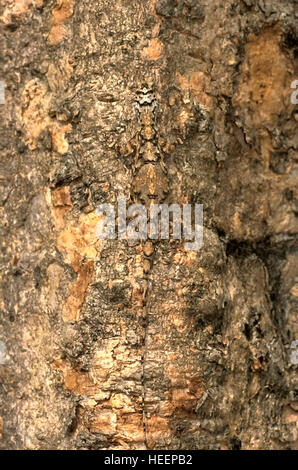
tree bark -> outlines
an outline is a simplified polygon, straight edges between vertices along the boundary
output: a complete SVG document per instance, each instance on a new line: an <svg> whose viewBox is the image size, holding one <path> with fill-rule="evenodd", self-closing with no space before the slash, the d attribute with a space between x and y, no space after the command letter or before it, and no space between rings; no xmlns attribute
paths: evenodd
<svg viewBox="0 0 298 470"><path fill-rule="evenodd" d="M80 0L5 0L0 9L1 31L1 79L5 85L5 104L0 104L1 122L0 160L1 196L0 359L0 448L8 449L297 449L298 429L297 367L291 346L298 337L297 324L298 271L297 240L297 106L291 102L291 83L298 78L298 30L296 2L257 0L116 0L112 2ZM201 250L186 250L182 240L156 240L152 245L130 240L98 240L96 206L107 203L115 205L120 194L149 208L150 196L160 204L204 204L204 242Z"/></svg>

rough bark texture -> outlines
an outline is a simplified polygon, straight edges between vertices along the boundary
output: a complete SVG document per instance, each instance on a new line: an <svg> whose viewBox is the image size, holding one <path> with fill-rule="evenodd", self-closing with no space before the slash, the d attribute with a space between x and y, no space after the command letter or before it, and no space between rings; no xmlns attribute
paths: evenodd
<svg viewBox="0 0 298 470"><path fill-rule="evenodd" d="M298 338L297 321L298 274L297 237L297 106L291 104L291 82L298 78L298 25L296 0L97 0L4 0L0 8L1 34L1 80L5 81L6 103L0 106L1 258L0 338L6 345L5 363L0 365L0 448L11 449L297 449L297 367L290 362L290 344ZM181 241L158 241L145 252L142 244L118 240L100 241L95 237L96 205L105 202L114 203L121 192L131 201L145 201L150 188L160 201L204 204L204 247L198 251L186 251ZM156 108L153 118L148 105L147 124L143 128L136 106L138 93L145 86L152 87ZM155 138L144 139L144 130ZM140 150L145 141L147 154Z"/></svg>

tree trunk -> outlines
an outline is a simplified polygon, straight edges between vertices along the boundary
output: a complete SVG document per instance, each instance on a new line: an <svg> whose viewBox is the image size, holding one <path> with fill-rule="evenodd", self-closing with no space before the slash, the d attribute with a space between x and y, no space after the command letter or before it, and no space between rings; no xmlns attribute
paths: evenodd
<svg viewBox="0 0 298 470"><path fill-rule="evenodd" d="M294 348L297 332L298 263L297 250L297 99L291 84L298 78L298 29L296 3L273 0L122 0L92 2L87 0L5 0L0 9L1 31L1 79L5 86L5 104L0 104L1 148L0 171L1 184L0 413L0 447L4 449L281 449L298 448L297 354ZM148 241L125 239L99 239L95 230L100 218L95 209L104 202L116 206L120 194L130 203L153 204L204 204L204 240L201 249L187 250L183 240L163 239Z"/></svg>

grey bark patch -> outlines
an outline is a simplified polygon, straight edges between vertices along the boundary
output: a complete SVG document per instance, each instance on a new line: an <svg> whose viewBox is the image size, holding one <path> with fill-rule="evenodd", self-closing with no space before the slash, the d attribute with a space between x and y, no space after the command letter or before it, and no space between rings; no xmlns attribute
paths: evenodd
<svg viewBox="0 0 298 470"><path fill-rule="evenodd" d="M76 160L74 156L70 153L69 153L62 156L58 166L55 170L51 178L51 187L55 187L68 184L81 176L82 174L79 168Z"/></svg>
<svg viewBox="0 0 298 470"><path fill-rule="evenodd" d="M169 17L173 15L175 8L175 4L174 0L160 0L156 3L155 8L157 14L162 16Z"/></svg>
<svg viewBox="0 0 298 470"><path fill-rule="evenodd" d="M3 341L0 340L0 364L5 364L5 357L6 351L6 347Z"/></svg>

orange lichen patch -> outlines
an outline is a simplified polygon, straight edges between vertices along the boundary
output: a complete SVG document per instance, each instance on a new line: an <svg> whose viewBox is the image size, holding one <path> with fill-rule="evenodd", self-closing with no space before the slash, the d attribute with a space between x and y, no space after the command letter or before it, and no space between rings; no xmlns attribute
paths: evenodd
<svg viewBox="0 0 298 470"><path fill-rule="evenodd" d="M63 154L68 151L68 143L65 138L65 134L71 132L72 128L71 124L62 125L52 120L49 115L49 112L52 96L50 92L48 92L47 86L38 79L32 79L25 85L21 99L21 105L18 113L18 117L23 127L25 135L25 144L32 150L36 149L40 135L43 131L48 130L51 134L53 146L58 153Z"/></svg>
<svg viewBox="0 0 298 470"><path fill-rule="evenodd" d="M51 208L54 223L56 230L62 230L65 226L66 219L65 218L67 214L72 208L72 204L70 194L70 186L62 186L64 187L57 188L51 192L49 191L47 192L46 197L48 204Z"/></svg>
<svg viewBox="0 0 298 470"><path fill-rule="evenodd" d="M94 261L90 261L80 265L78 272L78 276L76 281L70 286L70 290L69 295L65 304L63 308L62 316L64 321L69 322L74 322L78 320L80 314L81 308L84 302L87 289L93 277L94 269Z"/></svg>
<svg viewBox="0 0 298 470"><path fill-rule="evenodd" d="M65 25L63 24L59 24L57 25L53 25L49 34L48 39L51 45L56 45L60 43L65 36L67 31L67 29Z"/></svg>
<svg viewBox="0 0 298 470"><path fill-rule="evenodd" d="M96 414L92 417L89 423L89 428L90 432L99 432L105 435L112 435L116 433L116 429L117 417L116 413L111 410L101 408L100 410L97 410Z"/></svg>
<svg viewBox="0 0 298 470"><path fill-rule="evenodd" d="M107 404L112 408L121 410L126 413L130 413L134 412L135 408L135 404L129 396L122 393L114 393Z"/></svg>
<svg viewBox="0 0 298 470"><path fill-rule="evenodd" d="M190 412L194 410L198 400L203 394L205 392L203 392L198 395L191 393L189 389L185 388L186 389L174 389L172 392L172 405L175 410L185 411L189 411Z"/></svg>
<svg viewBox="0 0 298 470"><path fill-rule="evenodd" d="M158 38L154 38L150 40L148 47L144 48L142 52L143 57L148 60L155 61L159 59L162 56L163 52L163 44Z"/></svg>
<svg viewBox="0 0 298 470"><path fill-rule="evenodd" d="M154 448L157 442L164 439L171 437L172 433L170 428L168 419L155 415L151 415L146 422L148 448Z"/></svg>
<svg viewBox="0 0 298 470"><path fill-rule="evenodd" d="M277 121L278 116L282 113L285 107L285 103L290 103L289 95L292 72L291 64L289 60L283 52L280 46L281 33L278 26L267 29L259 35L251 35L247 44L245 58L241 68L241 72L238 89L234 99L234 104L239 107L248 110L247 125L260 126L264 127L269 124L274 125Z"/></svg>
<svg viewBox="0 0 298 470"><path fill-rule="evenodd" d="M144 442L143 416L141 412L136 412L132 413L128 413L117 415L117 437L118 437L130 442Z"/></svg>
<svg viewBox="0 0 298 470"><path fill-rule="evenodd" d="M39 135L48 127L50 120L48 113L49 106L51 98L49 94L47 94L47 89L46 85L37 79L32 79L26 84L21 97L21 108L18 115L19 119L23 125L26 137L25 142L31 150L34 150L37 146Z"/></svg>
<svg viewBox="0 0 298 470"><path fill-rule="evenodd" d="M63 154L67 153L68 149L69 149L69 145L66 139L65 138L65 134L71 132L72 128L71 124L63 125L65 126L59 126L56 122L52 127L51 131L53 147L58 153Z"/></svg>
<svg viewBox="0 0 298 470"><path fill-rule="evenodd" d="M62 186L64 187L59 187L52 191L52 202L54 207L60 207L67 208L72 207L72 204L70 194L70 187L68 186Z"/></svg>
<svg viewBox="0 0 298 470"><path fill-rule="evenodd" d="M73 369L69 361L65 361L60 358L53 361L53 368L62 371L64 380L65 389L73 392L79 395L85 395L90 396L94 394L94 383L88 372L84 372Z"/></svg>
<svg viewBox="0 0 298 470"><path fill-rule="evenodd" d="M261 362L258 358L255 358L252 364L252 370L255 371L265 370L267 369L267 365L262 363Z"/></svg>
<svg viewBox="0 0 298 470"><path fill-rule="evenodd" d="M293 409L289 406L288 405L284 407L282 415L282 420L284 424L294 423L298 422L298 412L293 410Z"/></svg>
<svg viewBox="0 0 298 470"><path fill-rule="evenodd" d="M246 213L247 209L244 203L241 203L236 209L232 217L230 218L228 230L229 230L233 233L233 237L238 240L245 238L249 238L254 236L254 227L250 227L247 223L247 218ZM261 200L255 209L254 216L255 220L267 220L270 214L269 211L269 205L267 200Z"/></svg>
<svg viewBox="0 0 298 470"><path fill-rule="evenodd" d="M184 371L172 361L169 361L165 370L167 370L167 377L170 379L172 386L169 390L168 401L169 406L168 411L172 408L172 412L179 410L182 412L187 411L193 411L198 401L206 392L206 387L201 377L195 376L189 376L189 372L185 370Z"/></svg>
<svg viewBox="0 0 298 470"><path fill-rule="evenodd" d="M185 380L183 376L179 372L176 366L175 367L175 362L178 358L178 355L172 355L168 358L169 362L169 363L167 367L167 375L169 378L171 382L173 388L180 388L185 384Z"/></svg>
<svg viewBox="0 0 298 470"><path fill-rule="evenodd" d="M2 16L0 17L0 21L1 21L6 25L10 24L12 22L12 18L24 15L27 13L31 6L36 7L41 7L43 4L43 0L14 0L10 2L7 2L7 6L6 6Z"/></svg>
<svg viewBox="0 0 298 470"><path fill-rule="evenodd" d="M70 224L64 227L58 236L57 243L57 247L63 254L67 262L71 264L77 273L80 266L80 261L83 257L88 260L95 260L97 255L96 244L99 244L95 231L96 225L98 221L98 217L90 213L88 214L81 214L76 224ZM53 215L55 216L55 211L53 211Z"/></svg>
<svg viewBox="0 0 298 470"><path fill-rule="evenodd" d="M67 263L71 264L77 275L76 281L70 286L69 293L63 308L62 316L64 321L71 322L78 320L88 287L93 277L94 269L94 264L99 246L99 242L96 235L96 226L99 218L93 214L81 214L78 220L67 223L66 217L67 213L72 209L72 204L69 191L69 187L56 188L51 194L48 190L46 197L47 201L52 213L53 220L55 227L58 232L57 241L57 247L64 257Z"/></svg>
<svg viewBox="0 0 298 470"><path fill-rule="evenodd" d="M200 71L197 71L186 77L178 73L177 76L181 89L185 91L190 91L198 103L209 111L213 108L213 98L209 95L210 89L210 78L204 73Z"/></svg>
<svg viewBox="0 0 298 470"><path fill-rule="evenodd" d="M52 14L54 18L54 22L57 24L58 23L64 22L67 18L71 16L73 13L74 0L57 0L57 5L53 8L52 13Z"/></svg>
<svg viewBox="0 0 298 470"><path fill-rule="evenodd" d="M84 215L80 216L78 225L69 225L62 230L57 240L58 249L63 253L65 258L72 266L78 275L77 279L70 287L69 295L63 308L62 314L64 321L77 321L79 317L81 308L84 302L87 289L92 279L94 271L94 261L97 255L97 251L95 245L98 241L96 237L95 230L97 219L93 214Z"/></svg>
<svg viewBox="0 0 298 470"><path fill-rule="evenodd" d="M295 284L292 288L290 292L291 294L292 295L296 297L298 297L298 284Z"/></svg>
<svg viewBox="0 0 298 470"><path fill-rule="evenodd" d="M190 109L182 109L179 114L178 113L177 119L180 129L182 129L184 128L186 123L191 119L193 115Z"/></svg>
<svg viewBox="0 0 298 470"><path fill-rule="evenodd" d="M64 24L65 20L70 17L73 13L74 0L58 0L56 6L53 8L52 13L53 17L52 22L52 26L49 34L48 39L51 45L56 45L61 42L67 32L67 28Z"/></svg>
<svg viewBox="0 0 298 470"><path fill-rule="evenodd" d="M235 233L235 238L241 239L241 238L243 235L243 219L240 213L236 211L231 219L231 223L233 232L234 235Z"/></svg>
<svg viewBox="0 0 298 470"><path fill-rule="evenodd" d="M110 373L113 369L115 361L114 356L114 351L119 341L118 339L112 339L104 342L102 349L96 351L93 360L92 368L95 372L96 377L102 383L110 377Z"/></svg>
<svg viewBox="0 0 298 470"><path fill-rule="evenodd" d="M197 259L197 253L196 251L188 250L184 250L184 249L176 252L173 258L173 262L176 264L186 266L193 266L195 263Z"/></svg>

